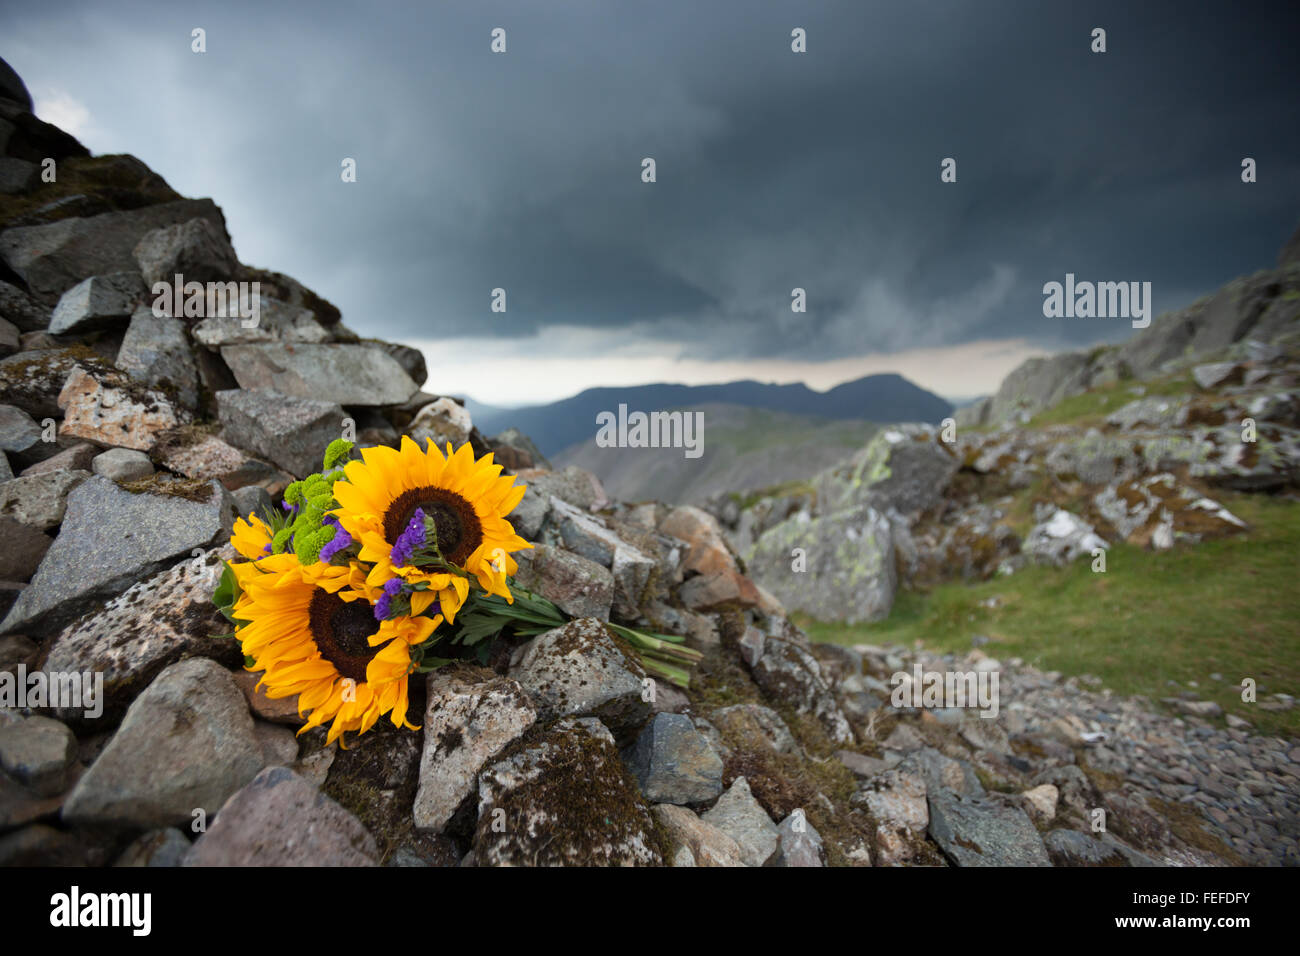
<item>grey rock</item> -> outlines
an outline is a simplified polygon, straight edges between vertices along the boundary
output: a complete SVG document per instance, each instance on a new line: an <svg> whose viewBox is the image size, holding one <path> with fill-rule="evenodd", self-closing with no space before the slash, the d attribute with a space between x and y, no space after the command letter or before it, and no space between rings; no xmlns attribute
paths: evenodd
<svg viewBox="0 0 1300 956"><path fill-rule="evenodd" d="M12 723L0 724L0 764L6 772L41 796L52 796L64 790L68 770L76 760L77 748L75 737L66 725L47 717L32 716Z"/></svg>
<svg viewBox="0 0 1300 956"><path fill-rule="evenodd" d="M176 274L182 274L185 282L225 281L234 278L239 269L238 260L224 229L209 218L195 218L182 223L164 226L144 234L132 250L145 284L151 287L158 282L173 283Z"/></svg>
<svg viewBox="0 0 1300 956"><path fill-rule="evenodd" d="M722 793L723 762L703 734L697 730L689 717L680 714L660 713L642 731L635 744L624 756L647 799L656 803L688 804L709 802Z"/></svg>
<svg viewBox="0 0 1300 956"><path fill-rule="evenodd" d="M0 515L4 515L38 530L48 530L62 523L65 517L68 499L73 490L90 477L90 473L78 471L57 471L15 478L0 485Z"/></svg>
<svg viewBox="0 0 1300 956"><path fill-rule="evenodd" d="M251 289L245 290L246 294L227 294L214 288L206 300L206 318L196 324L192 330L195 341L211 349L219 349L228 346L271 343L302 344L321 344L331 341L331 333L318 320L312 311L261 294L253 300Z"/></svg>
<svg viewBox="0 0 1300 956"><path fill-rule="evenodd" d="M116 360L116 365L135 379L149 386L169 391L182 406L191 409L197 408L198 372L189 345L184 323L180 320L169 316L155 316L149 309L140 309L133 314Z"/></svg>
<svg viewBox="0 0 1300 956"><path fill-rule="evenodd" d="M796 810L778 825L778 850L770 865L780 867L824 867L826 863L826 854L823 840L818 832L806 818L802 810Z"/></svg>
<svg viewBox="0 0 1300 956"><path fill-rule="evenodd" d="M774 594L788 611L799 611L852 624L882 619L890 613L897 585L891 525L885 516L867 504L853 509L810 519L804 511L766 531L745 558L751 578ZM806 571L794 571L795 549L800 549L805 557Z"/></svg>
<svg viewBox="0 0 1300 956"><path fill-rule="evenodd" d="M851 802L856 806L863 806L879 824L896 829L905 829L915 834L925 830L929 821L927 798L928 789L924 778L919 774L905 770L900 767L885 772L866 781L862 789L853 795Z"/></svg>
<svg viewBox="0 0 1300 956"><path fill-rule="evenodd" d="M184 858L183 866L247 866L251 867L312 866L376 866L381 853L373 837L355 816L300 777L285 767L268 767L256 775L246 786L230 797L206 832L201 835Z"/></svg>
<svg viewBox="0 0 1300 956"><path fill-rule="evenodd" d="M0 195L16 195L27 191L39 182L39 167L34 163L11 157L0 157Z"/></svg>
<svg viewBox="0 0 1300 956"><path fill-rule="evenodd" d="M1085 833L1066 829L1055 829L1045 834L1043 841L1053 864L1057 866L1121 866L1128 865L1127 859L1117 846Z"/></svg>
<svg viewBox="0 0 1300 956"><path fill-rule="evenodd" d="M114 867L179 867L192 845L181 830L171 827L167 827L149 831L133 842L114 863Z"/></svg>
<svg viewBox="0 0 1300 956"><path fill-rule="evenodd" d="M764 743L778 754L797 754L800 750L798 743L783 719L773 710L758 704L747 703L720 708L712 713L712 722L720 729L737 739L749 739Z"/></svg>
<svg viewBox="0 0 1300 956"><path fill-rule="evenodd" d="M518 650L519 662L510 672L534 701L541 721L569 715L588 715L598 717L619 737L630 734L649 718L652 707L643 697L646 672L635 655L627 653L601 621L591 618L582 618L536 636Z"/></svg>
<svg viewBox="0 0 1300 956"><path fill-rule="evenodd" d="M541 531L544 521L550 511L550 498L539 493L530 485L526 485L525 495L508 516L509 520L517 533L528 540L536 540Z"/></svg>
<svg viewBox="0 0 1300 956"><path fill-rule="evenodd" d="M154 468L149 456L140 451L123 448L115 448L104 452L94 458L92 464L93 474L118 482L128 482L147 477L154 473Z"/></svg>
<svg viewBox="0 0 1300 956"><path fill-rule="evenodd" d="M12 453L26 451L42 439L42 428L25 410L12 405L0 405L0 451Z"/></svg>
<svg viewBox="0 0 1300 956"><path fill-rule="evenodd" d="M527 469L520 473L520 478L530 489L549 501L552 496L559 498L578 508L590 511L605 504L607 500L604 490L596 476L576 466L570 465L562 471L549 471L538 468Z"/></svg>
<svg viewBox="0 0 1300 956"><path fill-rule="evenodd" d="M1234 362L1220 362L1195 366L1192 370L1193 379L1201 389L1212 389L1221 385L1229 384L1235 373L1239 378L1242 368Z"/></svg>
<svg viewBox="0 0 1300 956"><path fill-rule="evenodd" d="M955 793L973 796L983 795L984 789L972 766L965 761L955 760L930 747L925 747L908 754L899 765L900 770L919 773L926 782L928 792L947 790Z"/></svg>
<svg viewBox="0 0 1300 956"><path fill-rule="evenodd" d="M78 782L64 804L63 816L68 822L150 827L190 824L194 810L202 808L211 818L231 794L249 782L263 766L264 755L243 695L227 671L213 661L197 658L176 663L165 669L131 705L113 738Z"/></svg>
<svg viewBox="0 0 1300 956"><path fill-rule="evenodd" d="M298 739L292 730L266 721L254 720L254 732L262 748L263 766L292 766L297 760L299 752Z"/></svg>
<svg viewBox="0 0 1300 956"><path fill-rule="evenodd" d="M670 804L661 804L654 807L654 814L678 854L685 851L690 857L693 865L704 867L744 867L740 848L730 836L699 818L687 808Z"/></svg>
<svg viewBox="0 0 1300 956"><path fill-rule="evenodd" d="M51 315L50 307L34 299L18 288L4 281L0 281L0 315L23 332L43 331L49 326Z"/></svg>
<svg viewBox="0 0 1300 956"><path fill-rule="evenodd" d="M427 380L428 376L427 364L423 353L418 349L397 343L378 341L365 343L382 350L395 360L400 365L417 387L423 386Z"/></svg>
<svg viewBox="0 0 1300 956"><path fill-rule="evenodd" d="M152 229L200 217L210 219L224 230L224 221L219 210L211 200L201 199L163 203L123 212L109 212L85 218L68 218L44 225L7 229L0 236L0 256L24 281L38 299L52 304L66 291L88 277L125 272L136 273L139 267L132 252L141 238Z"/></svg>
<svg viewBox="0 0 1300 956"><path fill-rule="evenodd" d="M496 453L496 460L515 472L522 468L539 468L551 470L551 464L532 440L519 429L511 427L506 429L487 441Z"/></svg>
<svg viewBox="0 0 1300 956"><path fill-rule="evenodd" d="M213 640L212 636L229 630L229 624L210 602L220 576L223 559L235 557L233 549L226 545L178 564L136 584L110 600L94 614L86 615L61 631L51 640L41 668L50 673L93 673L103 675L103 713L109 721L122 716L130 702L162 669L184 657L199 656L212 657L229 664L240 664L244 660L236 642ZM73 718L79 710L58 710L58 715Z"/></svg>
<svg viewBox="0 0 1300 956"><path fill-rule="evenodd" d="M26 581L31 578L52 543L52 539L38 529L6 516L0 516L0 581Z"/></svg>
<svg viewBox="0 0 1300 956"><path fill-rule="evenodd" d="M359 345L331 344L304 345L260 344L231 346L222 349L221 354L242 389L267 389L300 398L343 405L372 406L401 404L419 390L397 361L381 350Z"/></svg>
<svg viewBox="0 0 1300 956"><path fill-rule="evenodd" d="M238 515L246 517L253 514L261 515L270 512L274 506L272 498L262 486L250 485L236 490L231 493L235 510Z"/></svg>
<svg viewBox="0 0 1300 956"><path fill-rule="evenodd" d="M477 674L462 668L433 671L429 676L418 791L413 806L414 825L421 831L440 832L464 801L475 795L480 771L533 725L538 715L535 706L516 681L484 671Z"/></svg>
<svg viewBox="0 0 1300 956"><path fill-rule="evenodd" d="M1024 543L1024 551L1040 562L1064 566L1082 557L1090 557L1094 549L1108 549L1108 543L1098 535L1089 523L1067 511L1057 508L1050 517L1032 527Z"/></svg>
<svg viewBox="0 0 1300 956"><path fill-rule="evenodd" d="M990 798L965 798L941 791L928 796L930 816L928 832L949 859L959 866L1052 866L1042 839L1023 810L996 802Z"/></svg>
<svg viewBox="0 0 1300 956"><path fill-rule="evenodd" d="M818 474L812 481L817 500L818 515L826 515L869 504L882 511L892 507L906 516L937 504L961 463L939 438L938 431L930 426L906 424L890 426L879 431L866 446L841 465Z"/></svg>
<svg viewBox="0 0 1300 956"><path fill-rule="evenodd" d="M716 827L734 839L741 850L741 858L746 866L757 867L766 865L774 859L779 849L779 829L753 795L746 779L742 776L737 778L711 809L700 815L702 820Z"/></svg>
<svg viewBox="0 0 1300 956"><path fill-rule="evenodd" d="M233 509L228 493L216 482L211 483L209 497L202 502L165 494L133 494L98 476L86 478L69 493L61 533L50 548L32 580L0 626L0 630L46 635L70 622L87 602L115 596L136 582L154 574L176 560L225 536L233 522Z"/></svg>
<svg viewBox="0 0 1300 956"><path fill-rule="evenodd" d="M323 452L328 443L342 436L343 409L338 404L291 396L275 392L237 389L218 392L216 396L219 416L226 441L237 447L247 449L272 462L298 478L320 470Z"/></svg>
<svg viewBox="0 0 1300 956"><path fill-rule="evenodd" d="M544 597L556 604L564 613L576 618L594 618L605 622L609 619L613 598L613 576L609 570L581 556L560 548L538 544L534 548L514 555L518 565L518 571L515 578L519 585Z"/></svg>
<svg viewBox="0 0 1300 956"><path fill-rule="evenodd" d="M781 621L779 634L768 634L762 657L752 671L754 680L768 697L786 703L797 711L815 717L834 743L853 744L854 735L850 725L822 674L820 664L806 647L806 639L787 621Z"/></svg>
<svg viewBox="0 0 1300 956"><path fill-rule="evenodd" d="M470 414L466 408L447 396L421 407L404 431L422 447L431 442L438 450L444 450L449 442L455 449L469 440L473 425Z"/></svg>
<svg viewBox="0 0 1300 956"><path fill-rule="evenodd" d="M105 275L95 275L86 279L64 293L53 310L49 331L52 335L79 334L115 325L124 324L146 297L146 290L137 272L121 272Z"/></svg>
<svg viewBox="0 0 1300 956"><path fill-rule="evenodd" d="M479 776L478 825L471 854L477 865L653 865L663 863L655 844L653 817L619 758L611 735L598 720L565 718L549 726L520 749L485 769ZM494 820L505 820L505 828L493 827Z"/></svg>
<svg viewBox="0 0 1300 956"><path fill-rule="evenodd" d="M23 350L23 333L12 323L0 317L0 356L7 356Z"/></svg>

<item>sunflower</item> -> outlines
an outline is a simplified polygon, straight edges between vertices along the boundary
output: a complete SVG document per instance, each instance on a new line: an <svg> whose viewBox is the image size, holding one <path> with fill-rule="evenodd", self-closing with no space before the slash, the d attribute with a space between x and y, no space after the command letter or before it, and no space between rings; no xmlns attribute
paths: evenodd
<svg viewBox="0 0 1300 956"><path fill-rule="evenodd" d="M521 500L526 489L503 476L491 453L476 461L467 443L453 453L449 442L445 457L430 440L425 450L405 435L399 449L379 446L362 449L362 460L349 462L332 490L339 507L331 512L360 548L359 559L372 565L367 584L377 588L399 578L410 597L412 613L419 614L436 600L449 623L468 596L469 582L461 572L473 575L484 591L513 601L505 580L518 569L510 553L533 546L516 534L506 516Z"/></svg>
<svg viewBox="0 0 1300 956"><path fill-rule="evenodd" d="M366 732L386 713L395 726L419 729L407 721L410 648L427 640L444 618L400 615L381 621L377 620L361 567L354 562L345 567L323 564L302 565L292 553L273 554L265 549L272 539L268 527L255 517L236 523L231 543L249 562L230 565L242 591L232 610L238 623L236 633L245 654L254 660L249 670L265 672L258 685L271 699L299 695L299 713L311 712L299 734L332 720L326 743L332 742L347 731Z"/></svg>

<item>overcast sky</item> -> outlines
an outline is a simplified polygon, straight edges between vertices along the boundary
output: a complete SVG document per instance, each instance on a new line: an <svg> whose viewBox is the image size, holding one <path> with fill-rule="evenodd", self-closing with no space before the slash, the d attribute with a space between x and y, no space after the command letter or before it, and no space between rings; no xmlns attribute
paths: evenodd
<svg viewBox="0 0 1300 956"><path fill-rule="evenodd" d="M432 371L426 389L507 405L555 399L592 385L754 378L825 386L890 369L952 399L988 392L1025 356L1127 337L1128 321L1044 318L1042 285L1073 271L1080 279L1152 281L1156 312L1184 305L1235 276L1267 266L1300 221L1300 3L1103 3L757 0L485 2L301 4L306 14L263 3L65 3L0 4L0 54L25 78L41 116L74 132L94 152L132 152L187 196L212 196L222 207L241 260L290 274L339 305L351 329L423 347ZM808 313L791 313L791 288L807 289ZM1258 161L1258 183L1241 183L1242 157ZM1090 52L1092 28L1106 28L1107 53ZM957 183L939 181L944 157L957 159ZM506 289L507 313L490 312L491 289ZM641 182L642 158L656 159L657 183ZM791 52L793 28L807 30L807 53ZM490 51L492 28L506 30L506 53ZM356 159L357 182L340 181L343 158ZM207 53L191 52L193 28L205 29Z"/></svg>

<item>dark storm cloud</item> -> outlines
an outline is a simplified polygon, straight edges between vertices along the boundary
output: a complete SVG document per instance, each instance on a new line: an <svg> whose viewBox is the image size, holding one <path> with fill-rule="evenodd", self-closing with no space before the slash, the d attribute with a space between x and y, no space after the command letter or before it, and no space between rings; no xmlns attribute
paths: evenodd
<svg viewBox="0 0 1300 956"><path fill-rule="evenodd" d="M1072 271L1081 278L1152 281L1156 310L1182 305L1233 276L1268 264L1300 218L1300 162L1294 4L1230 4L1194 11L1185 3L1063 5L1032 3L727 3L424 4L415 10L357 4L302 4L303 14L232 2L178 11L174 5L49 5L0 15L5 55L33 87L53 85L82 101L112 142L86 137L93 148L136 152L186 194L212 194L224 207L242 257L295 275L337 302L351 326L369 335L427 340L446 335L520 336L562 324L626 330L629 339L685 342L695 358L766 356L813 359L1021 336L1051 347L1127 336L1126 322L1044 320L1041 286ZM1109 52L1096 56L1087 49L1093 26L1107 28ZM1241 157L1258 159L1260 183L1240 183ZM809 314L790 314L790 288L807 289ZM489 291L507 289L508 315L489 313ZM209 53L190 54L189 31L206 28ZM939 183L939 161L957 158L958 183ZM807 28L809 53L790 53L792 27ZM508 53L489 52L489 30L507 29ZM339 182L341 158L357 159L358 183ZM640 183L640 160L655 157L659 182Z"/></svg>

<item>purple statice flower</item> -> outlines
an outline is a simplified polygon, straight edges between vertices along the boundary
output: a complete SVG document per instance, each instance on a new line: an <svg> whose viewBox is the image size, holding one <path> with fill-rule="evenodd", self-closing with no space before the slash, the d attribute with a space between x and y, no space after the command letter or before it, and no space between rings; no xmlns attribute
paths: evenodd
<svg viewBox="0 0 1300 956"><path fill-rule="evenodd" d="M283 509L288 512L295 512L298 510L298 506L290 503L286 500L282 500L281 505Z"/></svg>
<svg viewBox="0 0 1300 956"><path fill-rule="evenodd" d="M340 552L354 544L352 536L338 524L336 520L327 518L335 527L334 537L321 548L319 557L322 562L328 563Z"/></svg>
<svg viewBox="0 0 1300 956"><path fill-rule="evenodd" d="M375 604L374 613L375 618L380 621L386 620L390 616L392 609L392 600L402 592L402 579L394 578L386 582L382 590L383 592Z"/></svg>
<svg viewBox="0 0 1300 956"><path fill-rule="evenodd" d="M417 508L414 512L406 528L399 536L390 553L390 557L393 563L398 566L404 566L408 564L416 551L425 544L425 516L422 510Z"/></svg>

